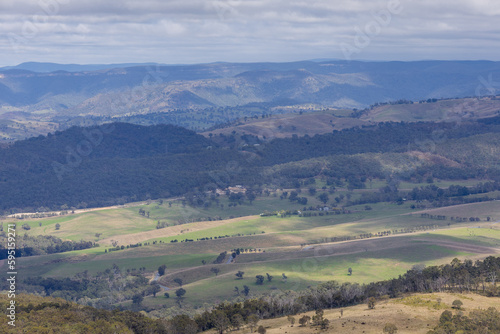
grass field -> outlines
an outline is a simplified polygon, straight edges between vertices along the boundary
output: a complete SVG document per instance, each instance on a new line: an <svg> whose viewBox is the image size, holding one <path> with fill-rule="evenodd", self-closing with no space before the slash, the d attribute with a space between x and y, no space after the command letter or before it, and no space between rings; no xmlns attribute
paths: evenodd
<svg viewBox="0 0 500 334"><path fill-rule="evenodd" d="M215 135L223 134L230 135L233 131L238 134L247 134L257 136L261 138L265 137L266 139L290 137L295 134L299 136L331 133L333 129L338 130L364 125L370 124L370 122L358 120L360 119L345 117L352 113L352 110L324 110L304 113L291 113L274 115L270 117L262 119L247 118L247 119L241 119L231 126L201 133L206 136L210 134Z"/></svg>
<svg viewBox="0 0 500 334"><path fill-rule="evenodd" d="M467 110L474 110L475 117L489 117L495 115L500 106L500 101L488 97L484 97L480 99L472 98L443 100L432 103L422 103L391 105L385 105L376 107L370 110L360 118L363 120L376 122L391 121L403 121L407 122L418 121L431 121L452 120L456 121L459 117L463 117L463 112Z"/></svg>
<svg viewBox="0 0 500 334"><path fill-rule="evenodd" d="M349 207L352 213L306 217L290 216L282 218L276 216L260 217L259 212L281 209L297 209L298 205L272 196L258 198L252 205L244 204L234 208L215 206L201 209L184 206L178 201L140 203L119 208L109 208L60 217L32 220L30 234L49 234L72 240L97 240L102 246L86 250L18 259L19 272L24 276L67 277L87 270L91 275L117 265L123 270L146 267L146 275L152 278L157 268L164 263L167 267L166 275L161 278L161 283L173 290L178 288L174 278L182 278L187 294L184 302L197 308L209 303L237 298L233 287L248 285L252 296L277 290L300 290L329 280L364 283L388 279L402 274L416 264L434 265L450 262L454 257L476 259L499 253L500 239L500 200L420 211L412 210L410 202L399 205L388 203L373 204L371 210L365 210L364 205ZM428 226L427 231L332 243L332 237L350 236L411 228ZM420 218L422 212L439 215L480 217L482 222L462 223ZM230 264L212 264L218 254L237 248L246 250ZM147 297L143 304L152 306L159 305L175 306L175 299L165 299L162 295L156 298ZM139 242L147 244L140 247L108 252L112 240L123 246ZM222 215L243 217L178 224L180 220L187 217L187 221ZM255 275L272 275L274 279L261 285L255 284ZM157 220L169 222L169 227L156 229ZM245 272L243 280L236 279L235 273L239 270ZM149 213L149 218L139 214L139 208ZM288 278L286 284L280 280L284 272ZM220 272L216 277L211 270L215 266ZM352 268L353 276L347 274L347 268ZM54 230L57 223L61 225L60 230ZM191 238L196 242L180 242ZM486 222L487 215L492 218L492 222ZM195 241L207 237L213 240ZM228 203L222 197L219 203ZM226 235L230 237L214 239ZM176 238L178 243L170 243Z"/></svg>

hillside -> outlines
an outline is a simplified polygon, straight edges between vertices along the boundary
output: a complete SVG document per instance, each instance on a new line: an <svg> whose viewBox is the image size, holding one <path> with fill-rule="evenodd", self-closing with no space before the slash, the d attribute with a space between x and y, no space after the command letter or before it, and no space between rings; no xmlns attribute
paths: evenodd
<svg viewBox="0 0 500 334"><path fill-rule="evenodd" d="M376 105L361 112L361 120L374 122L397 121L413 122L416 121L448 121L457 122L455 121L492 117L498 115L500 111L500 99L497 97L474 97L476 98L453 99L448 99L432 101L423 101L407 104L408 103L396 104L388 104Z"/></svg>
<svg viewBox="0 0 500 334"><path fill-rule="evenodd" d="M499 298L490 298L475 294L440 293L414 294L391 300L378 300L374 309L368 309L366 304L346 307L340 309L324 310L323 318L329 320L328 328L320 331L324 333L382 333L386 323L393 323L398 329L397 333L426 333L440 323L440 316L445 311L450 311L453 315L461 313L469 317L479 310L485 310L492 307L498 309ZM42 333L46 332L81 333L130 333L138 334L155 333L175 334L182 333L187 334L196 333L193 327L185 327L189 321L179 319L173 322L150 319L138 312L106 311L87 306L83 306L57 298L20 294L17 298L16 328L11 327L5 322L0 323L0 330L4 333ZM279 333L301 334L319 330L315 326L299 324L299 319L304 316L314 317L316 312L304 312L293 316L295 322L293 327L285 316L274 319L259 320L256 327L263 326L268 334ZM239 330L234 329L230 332L240 334L252 332L249 325L241 324ZM464 304L459 312L451 307L454 300L459 300ZM483 319L493 325L499 320L491 317L496 315L493 310L489 318ZM0 305L6 308L8 300L3 293L0 297ZM211 330L203 333L218 333L218 331Z"/></svg>
<svg viewBox="0 0 500 334"><path fill-rule="evenodd" d="M69 302L60 298L42 297L25 294L18 294L15 299L16 303L15 326L9 325L7 321L0 322L0 332L5 333L108 333L138 334L157 333L168 334L165 323L157 320L152 320L137 312L106 311ZM3 292L0 296L0 305L5 311L9 305L10 299Z"/></svg>
<svg viewBox="0 0 500 334"><path fill-rule="evenodd" d="M213 143L189 130L169 125L160 125L147 128L123 123L116 123L111 125L87 128L74 127L65 131L17 142L10 146L0 150L0 185L3 195L1 202L2 209L21 207L31 207L30 211L43 211L40 207L59 207L63 205L85 207L103 204L109 201L114 205L120 197L123 204L133 198L146 199L147 196L162 196L179 195L203 182L207 182L208 166L218 166L231 158L231 153L225 158L206 149ZM192 164L194 158L200 164Z"/></svg>
<svg viewBox="0 0 500 334"><path fill-rule="evenodd" d="M238 135L252 135L267 140L278 138L292 137L294 135L302 137L306 135L313 136L317 134L323 134L330 133L334 130L339 130L355 127L367 126L373 124L372 122L344 116L352 113L352 110L331 110L308 112L304 113L299 109L293 113L281 114L265 117L245 117L225 126L217 126L213 129L203 132L203 136L218 135L229 135L234 132Z"/></svg>
<svg viewBox="0 0 500 334"><path fill-rule="evenodd" d="M481 61L471 62L450 61L390 62L329 61L325 62L302 61L291 63L225 63L173 66L139 66L103 69L98 71L74 72L57 71L45 73L16 69L2 69L0 100L13 106L44 106L61 111L81 105L91 108L84 113L102 114L110 102L105 100L123 91L142 84L144 78L148 78L147 85L148 94L133 100L127 111L138 111L143 104L150 110L187 107L191 101L198 107L206 101L217 106L234 106L252 102L268 102L281 99L289 99L304 103L354 107L392 100L406 99L415 101L432 98L474 96L479 83L477 79L478 75L486 77L500 70L498 63Z"/></svg>
<svg viewBox="0 0 500 334"><path fill-rule="evenodd" d="M176 196L198 189L213 190L241 184L251 187L267 184L283 187L291 187L300 179L319 176L345 179L356 188L370 178L384 179L389 172L400 178L420 182L423 178L456 179L477 178L497 180L499 168L497 150L499 127L497 118L459 123L381 123L361 128L350 128L321 135L275 139L265 143L255 136L218 135L208 138L188 130L170 125L142 126L121 123L85 128L75 127L44 136L21 141L0 150L0 209L11 213L23 211L31 212L53 210L68 207L80 208L122 204L127 202ZM431 141L437 131L443 139ZM449 149L459 144L460 149Z"/></svg>
<svg viewBox="0 0 500 334"><path fill-rule="evenodd" d="M316 312L307 312L294 315L295 323L292 327L287 317L260 321L258 325L266 328L266 334L280 334L284 333L295 334L302 334L315 332L328 333L378 334L383 333L386 324L395 324L398 333L409 333L425 334L436 327L439 323L441 314L445 311L450 311L454 316L460 312L452 308L453 301L460 300L463 304L462 313L466 316L470 316L470 313L479 310L485 310L491 307L496 308L498 316L498 306L500 302L500 298L490 298L474 294L435 293L431 294L416 294L392 300L386 300L378 301L374 309L369 309L366 304L324 311L324 318L330 321L327 329L320 330L320 326L300 325L298 320L304 316L314 317ZM234 331L238 334L251 333L250 328ZM498 324L498 319L490 319L493 323ZM212 330L204 333L217 333ZM463 333L473 333L471 330Z"/></svg>

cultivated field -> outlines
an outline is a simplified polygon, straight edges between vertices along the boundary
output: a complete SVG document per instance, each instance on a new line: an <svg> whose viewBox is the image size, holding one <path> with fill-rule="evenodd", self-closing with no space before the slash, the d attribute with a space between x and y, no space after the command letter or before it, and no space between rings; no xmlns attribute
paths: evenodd
<svg viewBox="0 0 500 334"><path fill-rule="evenodd" d="M478 259L500 253L500 200L418 211L411 208L411 202L400 205L388 203L373 204L368 211L364 205L349 207L349 213L317 212L315 216L301 217L294 215L283 217L273 216L261 217L259 213L273 210L300 210L302 206L271 196L258 197L254 202L231 207L224 195L220 198L221 205L207 208L194 208L175 200L154 201L129 205L121 208L109 208L53 218L36 219L27 222L32 228L26 232L33 235L50 234L64 239L97 241L101 247L67 253L18 258L18 267L23 276L68 277L87 270L91 274L103 271L117 264L122 270L144 268L151 279L160 265L167 265L166 274L159 281L173 292L180 287L173 279L181 278L187 292L184 301L187 305L196 306L219 301L241 299L234 288L242 290L244 285L250 288L250 296L281 290L299 290L328 281L367 283L396 277L417 264L433 265L447 263L456 257L463 259ZM143 304L155 307L159 305L176 306L175 298L166 298L161 294L155 298L146 297ZM258 286L255 282L255 275L273 275L273 280ZM113 243L122 246L139 243L143 246L110 252ZM456 223L451 217L479 217L481 221ZM447 220L421 218L421 213L448 216ZM221 264L212 263L222 251L229 253ZM230 254L235 249L239 249L241 254L231 261ZM244 272L243 279L237 279L235 273L240 270ZM156 229L158 221L166 223L167 227ZM282 280L283 272L288 278L286 282ZM348 276L348 268L352 268L353 274ZM212 268L216 268L220 271L215 275ZM60 230L55 229L55 224L60 224ZM314 204L315 198L308 196Z"/></svg>

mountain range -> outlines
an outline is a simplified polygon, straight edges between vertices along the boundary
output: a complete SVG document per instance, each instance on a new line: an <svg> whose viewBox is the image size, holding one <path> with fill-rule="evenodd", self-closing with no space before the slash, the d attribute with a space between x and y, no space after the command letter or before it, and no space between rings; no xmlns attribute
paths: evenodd
<svg viewBox="0 0 500 334"><path fill-rule="evenodd" d="M58 65L30 63L0 70L0 103L4 106L12 106L28 112L48 110L53 114L74 115L117 115L167 111L180 108L233 107L258 102L286 101L290 104L316 103L324 106L360 108L374 103L404 99L412 100L472 96L486 93L494 88L494 80L500 73L500 63L487 61L421 61L415 62L303 61L288 63L221 63L189 65L126 64L110 65Z"/></svg>

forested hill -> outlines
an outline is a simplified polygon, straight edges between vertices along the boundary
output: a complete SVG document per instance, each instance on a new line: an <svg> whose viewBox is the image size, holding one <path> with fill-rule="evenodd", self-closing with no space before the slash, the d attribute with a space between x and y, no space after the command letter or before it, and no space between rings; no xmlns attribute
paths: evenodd
<svg viewBox="0 0 500 334"><path fill-rule="evenodd" d="M170 125L161 125L145 127L122 123L117 123L98 127L82 128L74 127L65 131L17 142L6 148L0 150L0 209L13 208L28 208L35 210L41 207L47 207L55 209L64 204L71 206L93 206L140 199L144 199L148 196L167 196L180 194L201 182L205 172L213 168L206 165L217 164L224 160L206 149L214 144L202 136L186 129ZM198 163L193 163L195 155Z"/></svg>
<svg viewBox="0 0 500 334"><path fill-rule="evenodd" d="M71 303L59 298L43 297L25 294L16 295L16 320L9 319L0 323L0 333L111 333L134 334L146 334L153 333L164 334L171 333L165 321L151 319L138 312L124 311L107 311ZM0 297L0 306L4 309L9 308L9 299L3 293ZM7 322L12 321L15 327Z"/></svg>
<svg viewBox="0 0 500 334"><path fill-rule="evenodd" d="M264 142L253 136L221 135L208 139L189 130L169 125L143 126L119 123L87 128L74 127L61 132L17 142L6 148L0 149L0 209L3 213L50 209L55 210L66 206L78 208L119 204L133 201L182 195L196 189L201 191L241 184L251 187L266 184L289 187L297 178L324 175L346 179L354 175L360 178L383 178L382 157L376 160L366 154L401 154L398 164L415 164L417 159L419 177L431 175L439 172L440 178L473 177L497 179L500 164L495 149L500 144L500 117L490 119L459 123L381 123L375 126L338 131L328 134L280 139ZM325 167L312 166L300 161L322 157L333 157ZM277 166L292 162L299 164L287 167Z"/></svg>
<svg viewBox="0 0 500 334"><path fill-rule="evenodd" d="M47 159L62 162L69 151L80 151L90 159L103 158L133 158L150 156L167 153L194 153L204 149L212 143L204 137L184 128L171 125L158 125L147 127L138 126L126 123L114 123L95 127L84 128L80 127L73 127L64 131L58 131L53 134L31 138L27 140L15 142L9 149L2 151L2 158L14 159L21 154L27 154L38 155ZM85 150L91 150L91 154L85 154ZM3 154L11 154L6 156Z"/></svg>

